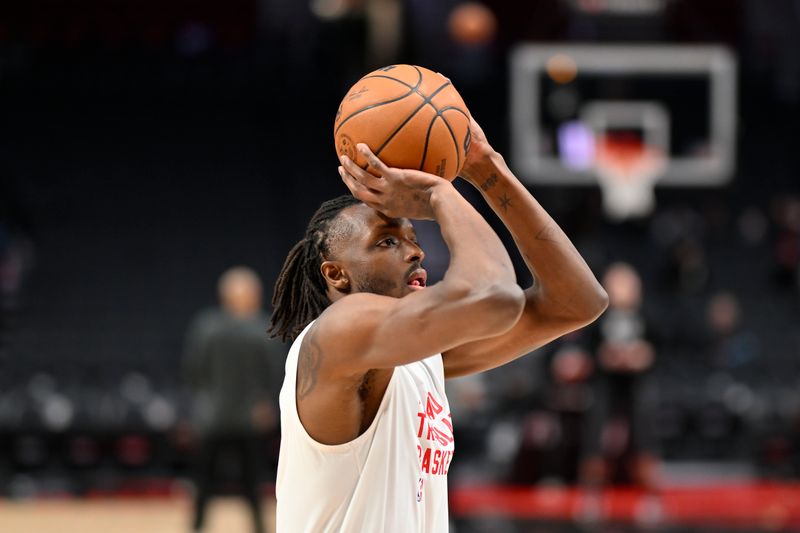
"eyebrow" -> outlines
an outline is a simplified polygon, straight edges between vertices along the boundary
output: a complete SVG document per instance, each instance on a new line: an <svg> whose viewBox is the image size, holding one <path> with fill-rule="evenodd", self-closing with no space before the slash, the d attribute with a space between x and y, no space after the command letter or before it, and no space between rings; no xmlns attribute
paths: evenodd
<svg viewBox="0 0 800 533"><path fill-rule="evenodd" d="M413 225L407 224L403 224L399 222L385 222L374 227L372 231L376 233L387 230L401 230L407 227L416 237L416 230Z"/></svg>
<svg viewBox="0 0 800 533"><path fill-rule="evenodd" d="M402 224L401 224L397 222L389 223L385 222L376 226L375 225L375 229L381 230L388 229L397 229L402 228Z"/></svg>

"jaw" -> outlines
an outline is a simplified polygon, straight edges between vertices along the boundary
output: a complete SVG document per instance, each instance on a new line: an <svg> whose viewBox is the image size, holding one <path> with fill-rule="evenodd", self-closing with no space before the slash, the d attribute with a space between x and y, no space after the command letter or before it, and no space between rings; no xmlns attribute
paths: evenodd
<svg viewBox="0 0 800 533"><path fill-rule="evenodd" d="M401 285L388 279L376 278L371 278L373 279L364 280L357 284L354 288L352 292L363 292L399 298L405 296L408 292L405 285Z"/></svg>
<svg viewBox="0 0 800 533"><path fill-rule="evenodd" d="M423 271L423 276L417 276L419 285L408 282L408 273L405 273L398 277L379 276L366 276L351 272L353 278L350 292L364 292L397 298L401 298L408 295L426 289L426 276Z"/></svg>

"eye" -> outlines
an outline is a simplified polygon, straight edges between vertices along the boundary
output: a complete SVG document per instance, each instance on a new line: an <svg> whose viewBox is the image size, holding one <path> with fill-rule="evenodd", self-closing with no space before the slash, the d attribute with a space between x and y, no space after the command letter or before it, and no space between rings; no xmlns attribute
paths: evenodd
<svg viewBox="0 0 800 533"><path fill-rule="evenodd" d="M377 244L378 246L385 247L390 247L398 245L399 243L398 239L394 237L387 237L387 238L380 240Z"/></svg>

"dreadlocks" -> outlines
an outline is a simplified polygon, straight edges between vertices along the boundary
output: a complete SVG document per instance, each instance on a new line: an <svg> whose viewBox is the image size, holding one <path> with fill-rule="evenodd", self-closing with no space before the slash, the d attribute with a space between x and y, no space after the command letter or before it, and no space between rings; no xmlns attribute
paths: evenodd
<svg viewBox="0 0 800 533"><path fill-rule="evenodd" d="M330 303L327 293L327 286L319 268L329 253L331 223L341 211L350 206L361 202L348 194L324 202L310 220L304 237L289 252L276 282L272 300L273 310L270 332L272 337L279 337L284 341L295 338L305 326L318 317Z"/></svg>

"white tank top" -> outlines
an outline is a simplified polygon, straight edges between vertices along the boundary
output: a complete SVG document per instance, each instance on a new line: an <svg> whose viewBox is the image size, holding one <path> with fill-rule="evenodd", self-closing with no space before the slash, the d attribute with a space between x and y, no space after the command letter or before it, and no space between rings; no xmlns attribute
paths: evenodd
<svg viewBox="0 0 800 533"><path fill-rule="evenodd" d="M449 406L445 394L442 356L437 354L421 361L395 368L374 420L365 432L350 442L338 445L324 445L314 440L305 430L297 413L295 387L299 349L310 324L294 341L286 360L286 374L280 395L281 425L281 442L276 485L277 505L277 533L446 533L448 529L447 472L455 450Z"/></svg>

